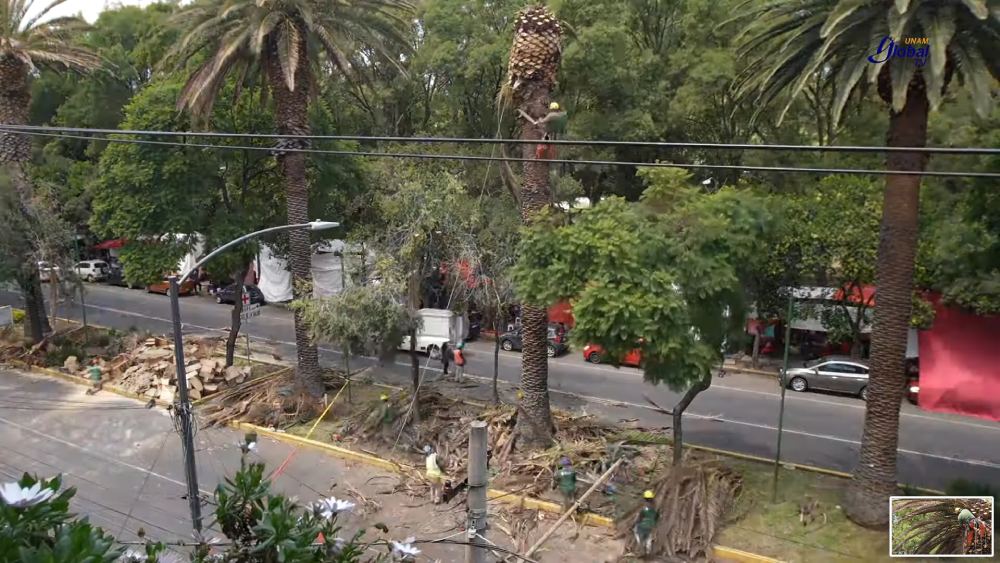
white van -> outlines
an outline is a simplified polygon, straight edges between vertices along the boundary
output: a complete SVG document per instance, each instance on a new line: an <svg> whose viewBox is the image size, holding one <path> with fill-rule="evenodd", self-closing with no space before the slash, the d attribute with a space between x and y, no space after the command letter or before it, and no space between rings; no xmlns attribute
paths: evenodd
<svg viewBox="0 0 1000 563"><path fill-rule="evenodd" d="M418 311L418 315L422 322L421 328L416 333L416 350L421 353L426 353L431 359L440 359L441 351L445 345L450 346L454 343L463 340L462 336L467 327L463 327L464 319L450 310L425 308ZM410 351L410 340L408 334L403 339L398 349L404 351Z"/></svg>

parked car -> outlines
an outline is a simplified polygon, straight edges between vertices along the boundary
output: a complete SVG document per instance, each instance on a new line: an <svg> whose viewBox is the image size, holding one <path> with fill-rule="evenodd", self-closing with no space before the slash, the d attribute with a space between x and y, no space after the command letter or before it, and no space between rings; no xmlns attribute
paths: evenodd
<svg viewBox="0 0 1000 563"><path fill-rule="evenodd" d="M908 359L906 363L907 365L907 391L906 395L908 401L917 406L919 402L919 393L920 389L919 382L919 361L916 359Z"/></svg>
<svg viewBox="0 0 1000 563"><path fill-rule="evenodd" d="M112 265L109 270L108 275L105 281L107 284L122 287L127 287L133 289L140 289L144 287L142 284L130 283L126 280L123 269L119 266Z"/></svg>
<svg viewBox="0 0 1000 563"><path fill-rule="evenodd" d="M862 361L841 356L828 356L806 363L805 367L789 369L784 379L785 383L792 389L799 392L803 392L812 389L838 392L860 396L863 400L867 400L867 391L869 375L869 366Z"/></svg>
<svg viewBox="0 0 1000 563"><path fill-rule="evenodd" d="M460 328L460 318L452 311L445 309L424 308L419 310L417 314L421 321L420 327L416 334L415 350L420 353L424 353L433 359L440 359L443 349L461 339ZM410 350L410 337L406 334L399 343L398 350L405 351Z"/></svg>
<svg viewBox="0 0 1000 563"><path fill-rule="evenodd" d="M606 355L605 351L601 346L594 344L588 344L583 351L583 355L585 360L591 363L598 364L604 362ZM638 367L642 366L642 357L640 348L636 348L627 353L619 362L623 365Z"/></svg>
<svg viewBox="0 0 1000 563"><path fill-rule="evenodd" d="M216 291L215 296L217 303L224 304L234 304L238 297L236 284L231 284ZM258 287L251 285L245 285L244 290L249 296L251 304L256 304L265 305L266 301L262 293Z"/></svg>
<svg viewBox="0 0 1000 563"><path fill-rule="evenodd" d="M146 291L150 293L169 294L170 287L169 280L165 279L160 282L152 284L146 286ZM183 296L193 294L195 287L195 283L193 280L187 279L179 286L179 295Z"/></svg>
<svg viewBox="0 0 1000 563"><path fill-rule="evenodd" d="M60 271L60 267L51 265L48 262L42 261L37 262L39 272L40 280L43 282L49 282L51 278L52 273L55 273L58 278Z"/></svg>
<svg viewBox="0 0 1000 563"><path fill-rule="evenodd" d="M553 325L549 325L547 339L548 339L547 350L548 357L555 357L564 354L569 350L567 338L565 333L559 331L557 326ZM522 350L522 327L518 327L513 330L503 333L500 337L500 344L502 349L506 351L518 351Z"/></svg>
<svg viewBox="0 0 1000 563"><path fill-rule="evenodd" d="M108 277L110 269L108 263L102 260L87 260L78 262L75 266L75 271L78 276L88 282L103 281Z"/></svg>

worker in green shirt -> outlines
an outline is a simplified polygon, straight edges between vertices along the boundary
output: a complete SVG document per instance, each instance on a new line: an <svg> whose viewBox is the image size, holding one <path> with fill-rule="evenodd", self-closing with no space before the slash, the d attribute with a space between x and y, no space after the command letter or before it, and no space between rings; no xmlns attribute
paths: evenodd
<svg viewBox="0 0 1000 563"><path fill-rule="evenodd" d="M659 518L659 514L654 504L655 498L655 493L651 490L646 490L643 494L644 502L643 506L640 510L635 524L633 530L637 545L642 555L649 555L652 550L652 543L653 533Z"/></svg>
<svg viewBox="0 0 1000 563"><path fill-rule="evenodd" d="M549 111L544 117L537 119L531 117L522 110L519 110L519 114L527 121L533 125L544 127L543 141L548 141L553 139L565 132L568 121L567 113L561 109L560 105L556 101L549 104ZM536 159L554 159L556 156L555 150L547 143L542 143L537 146L535 155Z"/></svg>
<svg viewBox="0 0 1000 563"><path fill-rule="evenodd" d="M553 488L558 487L563 500L563 505L564 511L568 509L575 503L576 497L576 486L577 476L567 456L560 459L560 468L555 472L554 479Z"/></svg>

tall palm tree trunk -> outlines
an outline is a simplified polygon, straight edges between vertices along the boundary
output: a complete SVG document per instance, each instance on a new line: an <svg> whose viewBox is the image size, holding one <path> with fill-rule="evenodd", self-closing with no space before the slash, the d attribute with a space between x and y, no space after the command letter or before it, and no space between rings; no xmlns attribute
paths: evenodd
<svg viewBox="0 0 1000 563"><path fill-rule="evenodd" d="M900 408L905 381L905 353L911 313L914 267L918 237L920 175L895 175L886 178L876 277L878 302L875 308L871 341L871 371L865 420L858 465L845 502L845 512L850 519L863 526L885 528L888 524L888 500L897 490L896 467ZM923 80L918 75L909 85L907 103L899 113L891 111L888 138L888 146L925 147L929 108ZM928 158L923 154L889 153L886 166L890 169L923 171Z"/></svg>
<svg viewBox="0 0 1000 563"><path fill-rule="evenodd" d="M7 125L27 125L31 98L28 82L29 68L23 61L10 56L0 57L0 123ZM30 206L30 184L23 167L31 158L31 144L28 135L0 133L0 163L9 177L25 222L31 221ZM49 329L40 288L40 279L34 249L30 244L24 247L24 267L28 277L20 284L24 295L26 317L29 321L31 339L37 343Z"/></svg>
<svg viewBox="0 0 1000 563"><path fill-rule="evenodd" d="M309 94L309 83L306 64L308 60L307 43L303 40L297 44L300 63L294 77L294 89L288 88L279 59L277 43L272 40L267 65L269 86L275 101L276 122L279 134L298 135L308 135L310 131L308 120ZM308 210L309 187L305 153L281 150L308 148L308 142L300 139L283 139L279 144L277 160L281 171L289 224L304 223L310 221ZM294 314L294 327L297 356L297 379L300 387L314 397L322 396L324 389L317 348L311 340L301 312L297 310ZM308 298L311 292L311 252L309 231L298 229L289 232L290 263L295 299ZM306 33L300 24L300 37L305 37Z"/></svg>
<svg viewBox="0 0 1000 563"><path fill-rule="evenodd" d="M520 400L517 423L519 437L523 444L532 447L544 447L549 445L553 438L553 427L548 389L547 350L547 312L545 308L523 303L521 308L522 330L522 364L521 389L524 397ZM526 143L522 146L522 157L529 160L524 163L524 174L521 195L521 214L523 223L528 226L535 221L551 201L549 182L549 163L536 160L536 144ZM547 113L550 98L549 85L542 81L531 81L524 85L519 97L521 110L531 116L543 116ZM542 128L525 123L522 128L521 140L541 140L544 133Z"/></svg>

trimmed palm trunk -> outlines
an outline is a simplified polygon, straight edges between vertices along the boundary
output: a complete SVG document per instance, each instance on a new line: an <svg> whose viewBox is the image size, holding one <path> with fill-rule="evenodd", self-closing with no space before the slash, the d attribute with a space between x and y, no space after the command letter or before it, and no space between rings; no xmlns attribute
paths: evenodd
<svg viewBox="0 0 1000 563"><path fill-rule="evenodd" d="M309 94L309 83L306 64L299 65L294 76L294 89L288 88L279 59L278 46L273 39L268 46L267 71L269 86L275 102L275 120L279 134L296 135L308 135L310 131L308 120ZM306 153L283 150L307 148L308 142L300 139L282 139L279 148L278 160L287 207L287 219L289 224L298 224L310 221L308 210L309 185L307 175ZM315 397L322 396L324 389L316 345L311 340L301 312L297 310L294 314L294 327L297 357L297 381L304 391ZM310 235L308 230L296 229L289 232L290 265L295 299L308 298L311 292L311 256ZM297 42L298 60L308 61L308 49L305 40ZM299 24L300 38L307 36Z"/></svg>
<svg viewBox="0 0 1000 563"><path fill-rule="evenodd" d="M515 34L508 64L508 82L505 87L506 97L514 101L521 113L538 120L546 115L561 59L561 27L556 17L544 6L522 8L515 21ZM530 448L550 446L553 438L553 427L548 389L547 352L547 311L537 304L532 304L529 295L521 309L522 331L522 364L521 389L523 396L519 402L517 432L522 444ZM532 225L552 202L549 184L549 163L538 160L540 155L537 143L526 143L521 146L524 163L522 191L519 198L522 220L525 225ZM520 139L530 141L541 141L545 133L545 125L536 125L522 118Z"/></svg>
<svg viewBox="0 0 1000 563"><path fill-rule="evenodd" d="M871 368L865 422L858 464L846 498L845 511L850 519L863 526L885 528L888 524L888 500L897 490L896 466L900 407L905 383L905 353L911 313L914 269L918 238L920 175L895 175L886 178L876 277L879 304L875 307L871 340ZM929 106L922 79L919 75L910 83L906 104L900 112L891 111L887 145L899 147L923 147L926 141ZM890 153L886 160L888 169L923 171L928 160L924 154ZM879 92L887 99L884 86Z"/></svg>
<svg viewBox="0 0 1000 563"><path fill-rule="evenodd" d="M521 308L522 334L522 365L521 388L523 396L519 404L518 423L519 437L526 446L547 447L553 440L553 427L548 389L547 312L545 308L525 303ZM549 163L536 160L536 144L527 143L522 145L522 157L531 160L524 163L523 182L521 193L521 214L523 223L530 226L551 202L549 182ZM542 116L547 113L550 95L547 85L543 83L531 82L523 86L521 109L530 116ZM522 129L521 140L541 140L543 132L540 128L526 125Z"/></svg>

